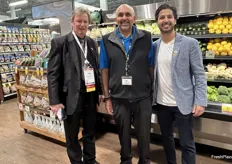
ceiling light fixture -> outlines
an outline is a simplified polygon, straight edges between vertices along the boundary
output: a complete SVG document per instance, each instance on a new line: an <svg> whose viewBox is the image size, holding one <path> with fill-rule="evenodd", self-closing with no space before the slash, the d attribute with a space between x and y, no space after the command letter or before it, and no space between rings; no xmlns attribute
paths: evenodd
<svg viewBox="0 0 232 164"><path fill-rule="evenodd" d="M18 6L19 5L28 3L28 0L23 0L19 1L10 3L9 4L10 7L14 6Z"/></svg>
<svg viewBox="0 0 232 164"><path fill-rule="evenodd" d="M20 8L19 9L15 9L15 12L23 10ZM11 11L7 11L7 13L11 13Z"/></svg>

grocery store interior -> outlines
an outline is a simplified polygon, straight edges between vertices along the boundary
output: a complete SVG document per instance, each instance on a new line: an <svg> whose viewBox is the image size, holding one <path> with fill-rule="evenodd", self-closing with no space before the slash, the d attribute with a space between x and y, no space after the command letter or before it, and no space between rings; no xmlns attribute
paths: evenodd
<svg viewBox="0 0 232 164"><path fill-rule="evenodd" d="M114 20L116 8L123 3L131 5L135 10L137 20L135 24L140 29L144 29L152 33L153 42L160 37L160 32L155 19L155 12L159 5L165 2L177 7L178 15L177 23L175 30L179 33L197 39L202 52L207 84L207 91L208 105L203 115L194 119L193 131L196 144L197 153L196 164L226 164L232 163L232 51L232 0L226 0L113 0L0 0L0 102L0 164L32 164L36 163L49 164L65 164L69 163L65 145L64 128L64 123L54 116L49 108L49 103L47 85L47 64L48 64L51 39L67 34L71 31L70 17L74 8L80 6L87 6L91 12L91 22L87 35L100 43L102 35L112 32L117 26ZM101 103L97 110L96 139L96 160L102 164L115 164L120 163L120 145L113 117L108 115L105 109L104 103ZM151 135L150 152L151 164L165 164L165 156L161 141L160 130L158 125L156 111L153 109L151 123ZM132 127L131 131L132 139L133 163L138 163L138 155L136 138ZM177 163L181 163L181 149L179 143L178 131L174 127L174 133L176 145ZM78 137L82 145L81 130Z"/></svg>

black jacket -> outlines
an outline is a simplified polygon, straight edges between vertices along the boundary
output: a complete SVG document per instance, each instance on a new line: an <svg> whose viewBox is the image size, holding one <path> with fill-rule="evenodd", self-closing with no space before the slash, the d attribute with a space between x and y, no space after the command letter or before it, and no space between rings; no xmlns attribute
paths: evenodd
<svg viewBox="0 0 232 164"><path fill-rule="evenodd" d="M71 31L69 34L56 38L51 41L51 50L49 55L48 70L48 89L50 105L54 105L62 103L65 107L66 113L70 116L76 109L77 103L79 96L81 84L81 61L80 56L81 50L76 41ZM101 83L98 62L98 50L96 42L92 39L86 36L87 38L88 51L87 58L90 63L94 68L96 87L96 98L98 103L99 94L102 94Z"/></svg>

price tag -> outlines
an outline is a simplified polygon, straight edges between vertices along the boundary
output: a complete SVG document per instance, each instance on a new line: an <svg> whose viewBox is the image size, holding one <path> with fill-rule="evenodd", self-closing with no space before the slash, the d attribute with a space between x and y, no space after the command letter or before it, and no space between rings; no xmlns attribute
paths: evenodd
<svg viewBox="0 0 232 164"><path fill-rule="evenodd" d="M25 67L25 72L27 76L28 73L28 67Z"/></svg>
<svg viewBox="0 0 232 164"><path fill-rule="evenodd" d="M213 51L206 51L206 58L213 59L215 58L215 52Z"/></svg>
<svg viewBox="0 0 232 164"><path fill-rule="evenodd" d="M36 68L36 72L39 77L40 74L40 68Z"/></svg>
<svg viewBox="0 0 232 164"><path fill-rule="evenodd" d="M25 106L25 111L29 113L30 111L30 107L29 106Z"/></svg>
<svg viewBox="0 0 232 164"><path fill-rule="evenodd" d="M24 107L23 109L23 104L22 103L18 103L18 109L19 107L20 111L23 111Z"/></svg>
<svg viewBox="0 0 232 164"><path fill-rule="evenodd" d="M52 120L56 120L56 116L52 110L50 110L50 117Z"/></svg>
<svg viewBox="0 0 232 164"><path fill-rule="evenodd" d="M42 77L44 75L44 71L43 68L40 68L40 73Z"/></svg>
<svg viewBox="0 0 232 164"><path fill-rule="evenodd" d="M214 81L215 78L213 74L206 74L206 77L207 81Z"/></svg>
<svg viewBox="0 0 232 164"><path fill-rule="evenodd" d="M222 113L226 113L229 114L227 113L232 114L232 104L222 104Z"/></svg>

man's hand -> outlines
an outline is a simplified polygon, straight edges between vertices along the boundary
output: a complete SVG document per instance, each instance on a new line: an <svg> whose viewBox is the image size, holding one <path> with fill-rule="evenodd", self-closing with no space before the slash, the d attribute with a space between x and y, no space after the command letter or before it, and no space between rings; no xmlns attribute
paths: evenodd
<svg viewBox="0 0 232 164"><path fill-rule="evenodd" d="M204 113L205 109L206 108L201 106L195 105L192 112L194 117L195 115L196 117L202 115Z"/></svg>
<svg viewBox="0 0 232 164"><path fill-rule="evenodd" d="M55 105L51 105L50 107L54 114L58 113L57 112L60 108L64 109L64 105L62 104L59 104Z"/></svg>
<svg viewBox="0 0 232 164"><path fill-rule="evenodd" d="M105 105L106 111L109 113L107 114L113 115L113 110L112 103L111 99L107 99L106 101L105 99Z"/></svg>
<svg viewBox="0 0 232 164"><path fill-rule="evenodd" d="M103 101L104 100L104 96L103 95L99 95L99 107L100 105Z"/></svg>

